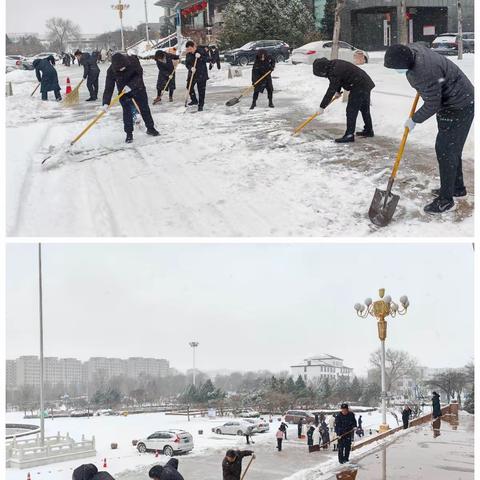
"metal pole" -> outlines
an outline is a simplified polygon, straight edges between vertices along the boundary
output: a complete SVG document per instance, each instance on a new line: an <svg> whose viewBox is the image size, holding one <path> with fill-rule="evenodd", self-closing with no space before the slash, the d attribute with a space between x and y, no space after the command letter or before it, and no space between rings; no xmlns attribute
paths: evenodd
<svg viewBox="0 0 480 480"><path fill-rule="evenodd" d="M39 278L39 306L40 340L40 441L41 446L44 446L45 442L44 408L44 363L43 340L43 300L42 277L42 251L41 242L38 245L38 256Z"/></svg>
<svg viewBox="0 0 480 480"><path fill-rule="evenodd" d="M183 42L182 37L182 27L181 12L180 3L177 3L176 7L176 20L177 42L177 50L178 50L177 54L180 55Z"/></svg>
<svg viewBox="0 0 480 480"><path fill-rule="evenodd" d="M147 4L147 0L145 0L144 4L145 6L145 11L146 29L146 40L148 44L150 42L149 31L148 13Z"/></svg>
<svg viewBox="0 0 480 480"><path fill-rule="evenodd" d="M381 392L382 398L382 424L385 425L387 424L386 417L386 387L385 364L385 342L383 339L381 342L381 384L382 394Z"/></svg>
<svg viewBox="0 0 480 480"><path fill-rule="evenodd" d="M121 10L119 10L120 19L121 31L121 37L122 47L122 51L125 51L124 31L123 26L123 11Z"/></svg>
<svg viewBox="0 0 480 480"><path fill-rule="evenodd" d="M458 28L458 37L459 35L458 44L458 60L462 60L463 58L463 15L462 4L461 0L457 0L457 6Z"/></svg>
<svg viewBox="0 0 480 480"><path fill-rule="evenodd" d="M193 386L197 385L196 384L196 378L195 361L195 345L192 347L193 351Z"/></svg>
<svg viewBox="0 0 480 480"><path fill-rule="evenodd" d="M338 59L341 23L341 13L345 5L345 0L337 0L336 4L335 13L334 27L333 34L333 38L331 54L331 60Z"/></svg>

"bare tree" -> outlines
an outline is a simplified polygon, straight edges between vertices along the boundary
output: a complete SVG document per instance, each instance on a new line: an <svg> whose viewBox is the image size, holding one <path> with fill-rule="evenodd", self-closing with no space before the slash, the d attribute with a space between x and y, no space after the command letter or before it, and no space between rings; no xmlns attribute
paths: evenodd
<svg viewBox="0 0 480 480"><path fill-rule="evenodd" d="M400 0L397 10L398 21L399 43L404 45L408 44L408 30L407 13L406 0Z"/></svg>
<svg viewBox="0 0 480 480"><path fill-rule="evenodd" d="M416 360L410 356L406 351L387 349L386 354L386 390L390 391L395 383L403 377L407 375L414 377L418 376L418 366ZM381 353L380 349L370 355L370 362L379 377L381 369Z"/></svg>
<svg viewBox="0 0 480 480"><path fill-rule="evenodd" d="M458 60L462 60L464 51L463 46L463 15L462 4L461 0L457 0L457 6L458 28Z"/></svg>
<svg viewBox="0 0 480 480"><path fill-rule="evenodd" d="M438 375L433 379L426 383L433 388L441 389L446 395L448 400L456 397L460 403L462 393L467 383L467 375L462 369L448 369Z"/></svg>
<svg viewBox="0 0 480 480"><path fill-rule="evenodd" d="M67 42L73 40L78 39L80 35L80 27L68 19L64 19L59 17L52 17L46 21L46 26L48 33L48 37L51 42L52 47L58 51L61 52L65 51Z"/></svg>
<svg viewBox="0 0 480 480"><path fill-rule="evenodd" d="M335 13L334 23L333 38L332 50L331 55L331 60L338 59L339 49L339 45L341 25L341 13L345 6L345 0L337 0L336 4Z"/></svg>

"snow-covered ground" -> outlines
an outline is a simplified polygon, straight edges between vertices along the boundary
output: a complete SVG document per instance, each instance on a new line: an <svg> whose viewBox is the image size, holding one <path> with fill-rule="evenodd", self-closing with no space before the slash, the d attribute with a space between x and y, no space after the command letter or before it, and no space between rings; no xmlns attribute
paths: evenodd
<svg viewBox="0 0 480 480"><path fill-rule="evenodd" d="M415 129L411 136L395 187L401 198L393 223L385 229L374 228L368 220L367 211L376 187L385 187L414 94L405 77L383 67L380 55L373 55L371 63L364 66L377 85L372 97L372 112L377 136L373 139L362 139L350 145L337 145L331 140L344 132L345 104L337 101L297 137L291 137L292 129L316 110L327 86L326 80L313 76L309 66L282 64L275 71L275 109L266 109L266 98L262 95L257 110L249 111L250 98L243 99L238 106L227 108L224 103L249 84L250 68L244 69L242 78L227 79L227 70L213 71L207 90L206 112L184 115L185 69L179 66L175 103L158 105L152 109L161 137L154 139L137 130L134 144L125 147L119 106L67 153L53 156L48 169L39 165L52 145L60 153L95 114L96 105L84 102L88 92L82 88L80 105L68 109L55 102L40 102L38 95L29 97L35 85L34 72L16 71L6 75L13 85L14 96L6 98L7 118L7 231L10 236L401 236L465 236L473 234L473 131L467 142L464 159L466 183L471 194L458 202L457 211L441 218L423 215L422 207L431 199L429 190L439 184L434 146L436 129L434 118ZM61 85L69 75L74 85L81 79L81 68L58 66ZM156 65L145 61L145 77L150 96L154 94ZM466 55L460 66L473 81L473 55ZM102 92L104 77L103 71L100 80Z"/></svg>
<svg viewBox="0 0 480 480"><path fill-rule="evenodd" d="M59 431L63 434L67 433L76 440L80 440L82 435L91 438L94 434L96 441L97 457L31 468L32 479L47 480L70 480L72 469L83 463L94 463L102 470L103 459L107 458L107 471L123 480L140 480L145 478L145 472L152 464L165 462L164 457L155 458L153 453L139 454L130 441L143 438L157 430L168 428L185 429L193 435L195 448L191 453L179 457L181 466L186 463L185 468L191 468L198 463L203 465L207 470L211 468L211 464L217 465L217 469L226 450L233 447L245 448L245 441L243 437L212 434L212 428L228 420L220 418L212 419L196 417L189 422L185 416L172 416L161 413L152 413L126 416L103 416L87 418L65 418L45 419L46 435L55 435ZM285 445L282 469L284 476L292 475L300 469L308 467L313 468L321 462L335 462L336 454L332 451L317 456L308 454L305 440L300 441L296 439L296 425L291 425L288 431L288 440ZM262 454L263 460L258 460L257 474L262 472L262 462L271 462L275 457L275 434L280 422L275 418L268 433L254 435L252 449ZM380 412L362 413L364 429L368 437L371 429L377 428L381 420ZM35 420L23 420L23 413L6 413L6 423L27 423L36 424ZM26 470L7 469L6 480L25 480ZM390 413L387 420L392 427L398 425ZM118 450L112 450L109 445L113 442L118 443ZM199 435L198 430L203 430L203 434Z"/></svg>

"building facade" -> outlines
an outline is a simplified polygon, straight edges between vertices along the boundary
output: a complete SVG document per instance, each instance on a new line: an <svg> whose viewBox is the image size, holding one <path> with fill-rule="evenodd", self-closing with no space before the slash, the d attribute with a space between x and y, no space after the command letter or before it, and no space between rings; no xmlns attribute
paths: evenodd
<svg viewBox="0 0 480 480"><path fill-rule="evenodd" d="M345 366L343 361L344 360L329 354L321 354L306 359L296 365L291 365L291 372L294 379L301 375L305 382L319 380L326 378L333 380L343 377L350 380L352 376L353 368Z"/></svg>
<svg viewBox="0 0 480 480"><path fill-rule="evenodd" d="M352 44L356 47L367 50L385 50L388 46L399 42L400 0L347 0L342 16L342 24L341 39ZM409 42L425 42L430 44L436 36L442 33L454 33L458 31L457 0L406 0L407 9L408 37ZM464 23L463 21L463 32L474 32L474 0L462 0Z"/></svg>

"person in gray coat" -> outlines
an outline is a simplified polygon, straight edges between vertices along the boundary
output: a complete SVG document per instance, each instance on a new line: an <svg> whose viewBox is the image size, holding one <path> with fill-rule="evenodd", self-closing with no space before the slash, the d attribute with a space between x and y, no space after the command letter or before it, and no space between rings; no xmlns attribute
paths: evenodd
<svg viewBox="0 0 480 480"><path fill-rule="evenodd" d="M407 119L405 126L411 132L417 124L421 124L436 114L438 129L435 147L439 168L441 187L432 191L435 196L433 201L424 207L425 212L435 214L446 212L454 206L454 197L463 197L467 194L463 179L462 158L463 149L474 118L474 87L467 77L457 65L443 56L419 44L406 45L393 45L387 49L384 62L386 68L396 69L400 73L405 73L410 84L420 95L424 102L423 106L415 113L412 119Z"/></svg>

